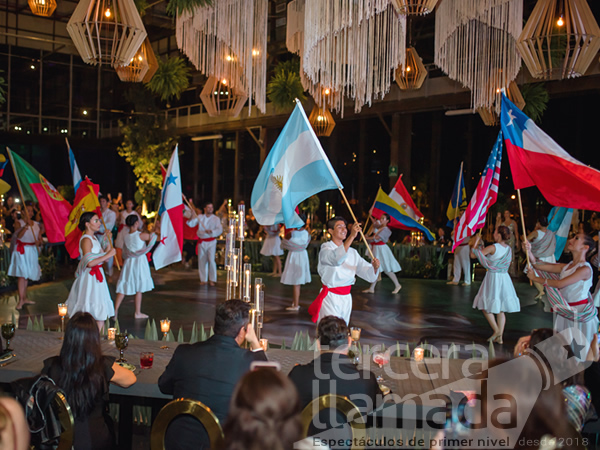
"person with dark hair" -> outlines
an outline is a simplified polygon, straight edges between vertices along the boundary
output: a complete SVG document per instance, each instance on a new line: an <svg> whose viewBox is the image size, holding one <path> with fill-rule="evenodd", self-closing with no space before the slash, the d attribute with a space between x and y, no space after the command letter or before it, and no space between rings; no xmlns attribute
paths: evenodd
<svg viewBox="0 0 600 450"><path fill-rule="evenodd" d="M121 211L119 215L118 230L117 238L115 240L114 246L117 251L117 258L122 267L123 266L122 251L124 243L124 238L128 231L126 228L126 220L128 216L132 215L136 215L141 222L141 218L140 214L135 210L135 204L133 200L127 200L125 203L125 209Z"/></svg>
<svg viewBox="0 0 600 450"><path fill-rule="evenodd" d="M295 366L288 376L296 386L303 408L315 398L329 393L346 396L360 408L362 413L367 413L374 409L381 403L383 396L374 374L367 370L361 370L353 364L353 360L347 355L351 342L349 329L343 318L332 316L324 316L317 325L317 343L320 355L308 364Z"/></svg>
<svg viewBox="0 0 600 450"><path fill-rule="evenodd" d="M186 223L190 227L198 226L197 232L198 242L196 252L198 256L198 267L200 284L204 286L208 282L210 286L214 286L217 281L217 271L215 257L217 244L216 239L224 232L219 218L213 214L214 208L212 202L206 202L203 208L203 214L198 215L195 210L191 210L192 214L192 218Z"/></svg>
<svg viewBox="0 0 600 450"><path fill-rule="evenodd" d="M392 233L388 225L391 217L384 212L376 222L377 226L373 229L373 233L367 237L367 241L369 242L374 255L380 262L382 271L391 279L395 287L391 294L396 294L402 289L395 273L401 271L401 267L387 244ZM367 290L362 291L365 293L374 293L374 289L377 283L376 279Z"/></svg>
<svg viewBox="0 0 600 450"><path fill-rule="evenodd" d="M93 212L84 212L80 218L78 226L83 233L80 239L79 246L81 258L75 273L76 278L66 301L70 315L80 311L89 313L96 319L99 330L103 330L105 319L114 316L114 307L102 266L105 261L115 255L115 249L111 248L106 238L102 245L94 235L100 230L101 222L97 214Z"/></svg>
<svg viewBox="0 0 600 450"><path fill-rule="evenodd" d="M319 294L309 308L313 322L317 323L323 317L331 315L343 318L348 325L352 310L351 286L355 283L355 276L359 277L370 283L376 281L379 275L380 262L376 258L370 263L361 257L355 249L350 247L360 230L360 224L356 223L351 228L350 235L347 239L347 221L342 217L336 216L328 221L327 226L332 240L323 244L319 254L318 271L323 285Z"/></svg>
<svg viewBox="0 0 600 450"><path fill-rule="evenodd" d="M273 369L266 368L252 371L242 377L233 394L230 406L228 419L224 427L225 442L223 448L227 450L286 450L294 448L294 444L302 439L302 426L300 417L301 407L298 394L293 383L285 376Z"/></svg>
<svg viewBox="0 0 600 450"><path fill-rule="evenodd" d="M595 249L596 244L590 236L580 232L567 242L566 250L571 253L573 260L567 264L539 262L532 252L530 243L526 241L524 245L534 270L529 270L527 274L528 278L543 285L548 291L548 296L554 311L554 329L558 332L578 328L586 338L586 342L579 346L575 354L581 360L585 359L594 335L598 330L599 322L590 292L593 272L591 266L587 261L588 252ZM567 338L570 344L573 340Z"/></svg>
<svg viewBox="0 0 600 450"><path fill-rule="evenodd" d="M115 212L109 208L110 204L109 200L104 196L100 196L99 201L101 208L102 218L103 222L98 233L99 236L107 235L112 243L112 233L114 228L116 224L117 216ZM113 273L114 256L106 261L107 267L107 272L110 278Z"/></svg>
<svg viewBox="0 0 600 450"><path fill-rule="evenodd" d="M266 361L266 357L252 326L248 321L249 305L241 300L233 299L217 305L215 314L214 335L206 341L193 344L178 345L171 360L157 382L161 392L177 398L188 398L200 401L211 409L220 421L225 422L229 409L229 403L235 386L239 380L249 369L252 361ZM167 450L208 448L208 437L203 429L195 419L188 417L183 417L175 420L168 429L166 438ZM252 351L240 347L246 341L250 344Z"/></svg>
<svg viewBox="0 0 600 450"><path fill-rule="evenodd" d="M308 284L311 282L311 275L308 254L306 249L312 239L306 228L306 215L300 212L299 217L305 224L301 227L297 229L288 229L285 238L282 242L281 246L289 251L288 253L283 273L280 280L283 285L293 285L293 304L285 309L289 311L299 311L300 308L299 303L301 285Z"/></svg>
<svg viewBox="0 0 600 450"><path fill-rule="evenodd" d="M507 243L510 238L510 230L505 226L500 225L494 233L495 244L482 248L477 248L480 241L480 234L470 243L472 257L476 257L487 271L483 281L473 303L473 308L482 310L485 317L493 330L493 335L487 340L503 344L503 334L506 322L505 312L511 313L520 311L520 302L508 272L513 256L511 248Z"/></svg>
<svg viewBox="0 0 600 450"><path fill-rule="evenodd" d="M282 273L281 270L282 266L280 256L284 253L281 247L280 229L281 229L280 224L275 224L271 225L266 225L261 228L265 234L265 239L259 254L266 256L271 256L273 261L273 272L269 275L275 277L280 277Z"/></svg>
<svg viewBox="0 0 600 450"><path fill-rule="evenodd" d="M148 260L146 256L152 249L156 242L156 234L142 233L139 230L141 222L136 215L131 215L126 218L126 222L129 232L124 236L123 256L125 261L116 288L117 295L115 303L115 317L117 317L119 308L123 300L126 295L135 295L135 306L134 319L145 319L149 316L141 312L142 293L150 291L154 289L154 285L151 274Z"/></svg>
<svg viewBox="0 0 600 450"><path fill-rule="evenodd" d="M509 236L505 243L512 249L513 258L509 270L510 276L515 277L517 276L517 260L514 256L520 249L520 242L517 222L511 217L511 211L505 209L503 217L499 211L497 214L495 230L497 230L499 226L504 226L508 228L509 232Z"/></svg>
<svg viewBox="0 0 600 450"><path fill-rule="evenodd" d="M118 365L113 357L103 355L100 343L100 338L94 317L85 312L78 312L71 317L66 326L63 344L59 355L45 360L42 373L48 375L64 391L74 417L74 434L73 449L78 450L107 450L115 448L114 425L108 411L109 381L125 389L136 382L136 377L133 372Z"/></svg>
<svg viewBox="0 0 600 450"><path fill-rule="evenodd" d="M540 261L551 263L555 263L556 238L554 233L547 229L548 225L548 220L546 216L540 216L536 223L535 229L527 236L527 240L531 243L531 250L539 262ZM544 294L544 286L534 281L535 288L539 291L534 300L541 300ZM550 306L546 303L544 303L544 309L546 312L550 312Z"/></svg>

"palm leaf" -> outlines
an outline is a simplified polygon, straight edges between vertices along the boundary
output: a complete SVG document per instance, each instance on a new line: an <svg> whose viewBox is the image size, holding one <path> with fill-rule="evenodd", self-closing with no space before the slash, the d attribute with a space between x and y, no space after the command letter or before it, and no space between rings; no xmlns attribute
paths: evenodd
<svg viewBox="0 0 600 450"><path fill-rule="evenodd" d="M196 7L212 6L214 0L170 0L167 5L166 10L168 14L174 17L178 14L185 12L183 11L193 12Z"/></svg>
<svg viewBox="0 0 600 450"><path fill-rule="evenodd" d="M294 99L305 100L304 89L301 82L299 71L299 60L296 58L290 59L292 60L279 62L275 69L275 74L270 80L267 86L267 95L269 99L278 110L287 110L294 106Z"/></svg>
<svg viewBox="0 0 600 450"><path fill-rule="evenodd" d="M158 68L152 79L146 84L146 88L156 95L160 96L161 100L166 101L173 97L179 99L181 95L189 86L189 79L188 77L190 70L185 61L181 56L159 60L158 64Z"/></svg>
<svg viewBox="0 0 600 450"><path fill-rule="evenodd" d="M522 95L526 103L522 111L536 123L541 123L541 119L545 110L546 110L549 99L549 94L543 83L534 83L530 84L525 84L521 90Z"/></svg>

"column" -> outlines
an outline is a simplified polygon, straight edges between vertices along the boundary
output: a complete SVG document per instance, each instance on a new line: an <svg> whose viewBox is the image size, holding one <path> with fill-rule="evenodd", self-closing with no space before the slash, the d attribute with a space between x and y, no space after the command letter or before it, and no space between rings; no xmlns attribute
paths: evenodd
<svg viewBox="0 0 600 450"><path fill-rule="evenodd" d="M195 203L198 204L199 200L200 200L199 195L199 176L200 156L199 152L200 142L194 142L193 145L193 188L192 195Z"/></svg>
<svg viewBox="0 0 600 450"><path fill-rule="evenodd" d="M215 139L211 142L213 142L213 168L212 191L212 202L215 207L219 207L216 205L221 205L218 203L219 199L217 198L219 181L219 139Z"/></svg>
<svg viewBox="0 0 600 450"><path fill-rule="evenodd" d="M236 130L235 139L235 145L234 168L234 181L233 200L233 204L237 205L241 199L240 198L240 188L239 190L240 182L239 180L240 176L240 132Z"/></svg>
<svg viewBox="0 0 600 450"><path fill-rule="evenodd" d="M436 220L439 215L439 186L440 164L441 145L442 119L441 113L435 111L432 115L431 144L430 155L430 182L429 191L431 196L430 200L431 210L431 219Z"/></svg>
<svg viewBox="0 0 600 450"><path fill-rule="evenodd" d="M389 188L392 189L397 181L399 173L402 173L405 186L411 186L411 157L412 135L412 114L406 114L394 113L392 116L392 133L390 147L390 166L394 166L398 167L398 175L390 177L390 183Z"/></svg>
<svg viewBox="0 0 600 450"><path fill-rule="evenodd" d="M365 188L364 184L366 167L368 163L366 158L367 150L367 141L368 129L366 120L360 118L359 133L358 160L358 196L357 196L359 207L359 211L356 212L360 221L360 216L369 209L369 205L364 205L364 192Z"/></svg>

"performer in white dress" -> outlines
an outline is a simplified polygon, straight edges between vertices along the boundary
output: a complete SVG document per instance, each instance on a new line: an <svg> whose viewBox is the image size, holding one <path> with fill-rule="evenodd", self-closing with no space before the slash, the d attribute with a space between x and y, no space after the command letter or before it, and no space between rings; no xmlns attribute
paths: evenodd
<svg viewBox="0 0 600 450"><path fill-rule="evenodd" d="M151 251L156 241L156 234L140 233L139 229L142 223L135 215L131 215L125 220L129 231L124 238L123 254L124 258L124 265L121 271L116 290L117 294L115 304L115 316L118 316L118 311L123 300L126 295L135 295L135 311L134 315L135 319L145 319L149 316L141 312L142 293L150 291L154 288L153 282L147 257L147 253Z"/></svg>
<svg viewBox="0 0 600 450"><path fill-rule="evenodd" d="M81 215L78 227L83 233L79 245L81 258L75 274L76 278L66 302L70 316L79 311L88 312L96 319L99 330L102 331L106 318L114 316L114 308L102 265L106 260L115 255L115 249L110 247L107 239L103 240L108 251L104 252L103 247L100 242L96 239L95 234L99 231L101 224L99 216L92 212L85 212Z"/></svg>
<svg viewBox="0 0 600 450"><path fill-rule="evenodd" d="M40 224L34 221L30 218L27 208L22 212L23 216L14 222L15 230L13 235L11 251L12 253L7 275L18 278L18 288L19 302L15 309L20 310L26 304L34 304L35 302L27 299L27 290L28 280L37 281L41 278L41 270L38 259L38 245L42 244Z"/></svg>
<svg viewBox="0 0 600 450"><path fill-rule="evenodd" d="M520 242L517 222L512 219L510 210L504 210L504 216L499 212L497 213L496 222L496 229L500 226L506 226L510 232L510 236L506 243L511 248L513 257L509 271L511 277L517 277L518 264L516 255L520 250Z"/></svg>
<svg viewBox="0 0 600 450"><path fill-rule="evenodd" d="M274 225L264 226L263 227L266 237L263 243L260 253L265 256L272 256L274 266L273 271L270 276L278 277L282 275L281 268L281 261L280 256L284 253L281 248L280 227L279 223Z"/></svg>
<svg viewBox="0 0 600 450"><path fill-rule="evenodd" d="M217 216L213 214L214 208L211 202L205 204L203 208L204 214L197 215L195 211L191 211L193 216L186 224L190 227L198 226L197 234L198 238L197 252L198 258L198 267L200 284L204 285L208 282L210 286L214 286L217 280L217 273L215 257L217 243L216 240L223 232L221 221Z"/></svg>
<svg viewBox="0 0 600 450"><path fill-rule="evenodd" d="M567 242L566 250L571 253L573 259L569 264L538 262L531 251L531 244L525 241L524 246L529 253L534 270L529 270L527 274L528 278L545 286L548 299L551 304L554 313L554 329L558 332L578 328L585 337L585 342L579 344L577 348L573 348L576 357L582 360L586 358L588 350L594 336L598 331L599 322L590 292L592 284L592 268L586 260L587 254L596 244L590 236L580 232ZM574 340L566 337L570 344Z"/></svg>
<svg viewBox="0 0 600 450"><path fill-rule="evenodd" d="M396 294L402 289L395 273L401 271L401 267L387 244L392 233L388 226L391 217L385 213L377 220L377 227L367 239L370 243L374 256L380 261L381 267L381 271L385 273L392 281L395 287L391 294ZM363 291L365 293L373 293L378 280L376 280L369 288Z"/></svg>
<svg viewBox="0 0 600 450"><path fill-rule="evenodd" d="M531 250L537 261L543 262L554 263L556 262L555 257L556 243L555 234L547 229L548 223L547 217L541 216L536 223L535 229L527 236L527 240L531 243ZM535 288L539 291L534 300L541 300L544 294L544 286L534 281ZM550 307L545 301L544 306L546 312L550 312Z"/></svg>
<svg viewBox="0 0 600 450"><path fill-rule="evenodd" d="M512 280L508 273L513 255L510 246L506 243L510 238L510 230L505 226L498 226L494 233L495 244L482 248L477 248L480 241L479 233L472 243L472 255L478 259L487 272L473 303L473 308L482 310L485 317L492 328L494 334L487 340L502 344L506 320L505 313L520 312L520 301L516 294Z"/></svg>
<svg viewBox="0 0 600 450"><path fill-rule="evenodd" d="M349 324L352 308L351 286L355 283L355 276L359 277L370 283L374 282L379 275L380 262L376 258L370 263L361 257L356 250L350 247L360 230L360 224L356 223L352 226L350 234L347 239L347 221L342 217L337 216L327 222L328 230L332 237L331 241L322 244L319 256L318 271L323 285L318 297L313 302L308 310L312 317L313 322L317 323L322 317L333 315L342 318Z"/></svg>
<svg viewBox="0 0 600 450"><path fill-rule="evenodd" d="M112 240L112 233L114 228L116 224L117 216L113 210L109 208L110 204L107 198L103 196L99 197L99 201L101 208L103 223L100 228L99 235L104 235L108 233L108 238ZM106 261L108 275L112 277L113 271L114 256ZM106 229L104 226L105 223Z"/></svg>
<svg viewBox="0 0 600 450"><path fill-rule="evenodd" d="M306 249L310 242L311 238L309 233L306 229L305 225L299 229L287 230L291 231L288 239L286 234L286 238L282 241L281 246L289 251L288 253L283 272L280 280L283 285L293 285L293 302L291 306L286 308L286 310L293 311L299 311L299 302L301 285L311 283L311 278L310 267L308 255ZM303 212L298 215L302 221L306 223L306 216Z"/></svg>
<svg viewBox="0 0 600 450"><path fill-rule="evenodd" d="M127 200L125 204L125 209L121 211L118 217L118 232L117 237L115 240L114 246L117 252L117 258L122 267L123 264L122 251L125 234L129 232L126 228L126 218L131 215L136 215L141 221L141 216L135 210L135 203L131 200Z"/></svg>

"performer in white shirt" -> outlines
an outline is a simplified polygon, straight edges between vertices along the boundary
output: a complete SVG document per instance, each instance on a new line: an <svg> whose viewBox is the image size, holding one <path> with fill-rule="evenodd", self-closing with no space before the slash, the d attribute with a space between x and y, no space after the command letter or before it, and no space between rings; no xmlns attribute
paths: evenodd
<svg viewBox="0 0 600 450"><path fill-rule="evenodd" d="M285 239L281 242L281 247L287 249L288 253L283 273L280 280L283 285L293 285L293 304L285 309L289 311L299 311L300 308L299 303L301 285L308 284L311 282L311 276L309 259L308 254L306 249L310 243L311 239L310 233L306 229L306 214L300 212L299 217L305 224L298 229L292 229L287 231Z"/></svg>
<svg viewBox="0 0 600 450"><path fill-rule="evenodd" d="M401 271L401 267L387 244L392 233L388 226L391 217L385 213L376 222L376 227L371 235L367 237L372 249L374 256L380 261L382 270L392 281L395 287L391 294L396 294L402 289L395 273ZM365 293L374 293L374 289L377 283L377 279L369 288L363 291Z"/></svg>
<svg viewBox="0 0 600 450"><path fill-rule="evenodd" d="M198 215L192 210L193 216L187 223L188 226L193 227L198 225L198 229L197 233L198 239L197 251L198 257L198 268L201 286L208 282L213 287L217 280L217 272L215 258L216 248L217 244L216 240L223 232L221 221L217 216L213 214L214 208L211 202L205 204L203 209L204 214Z"/></svg>
<svg viewBox="0 0 600 450"><path fill-rule="evenodd" d="M538 261L543 262L552 263L556 262L555 256L556 244L555 234L547 229L548 223L547 217L541 216L536 223L535 229L527 236L527 240L531 243L531 251ZM541 300L544 294L544 289L543 285L536 282L532 282L538 291L535 300ZM551 311L550 305L546 302L544 302L544 309L547 313Z"/></svg>
<svg viewBox="0 0 600 450"><path fill-rule="evenodd" d="M108 237L112 243L112 232L116 224L117 215L113 210L109 208L110 204L107 198L102 195L99 199L104 224L101 224L99 235L105 235L108 231ZM112 276L113 270L114 256L106 260L107 268L107 272L108 276ZM105 223L106 229L104 226Z"/></svg>
<svg viewBox="0 0 600 450"><path fill-rule="evenodd" d="M126 226L126 218L130 215L135 214L141 222L142 218L135 210L135 203L131 200L127 200L125 204L125 210L121 211L119 215L118 229L118 233L114 243L114 247L116 250L117 259L118 259L122 268L123 264L122 251L124 243L124 237L129 231Z"/></svg>
<svg viewBox="0 0 600 450"><path fill-rule="evenodd" d="M350 235L347 239L347 221L342 217L337 216L329 220L327 224L332 240L322 245L319 255L318 271L323 285L318 297L314 300L309 309L313 322L317 323L321 318L331 315L342 318L349 324L352 307L351 287L355 282L355 277L358 276L370 283L376 281L379 274L380 261L376 258L370 263L361 257L355 249L350 247L360 230L360 224L356 223L351 227Z"/></svg>

